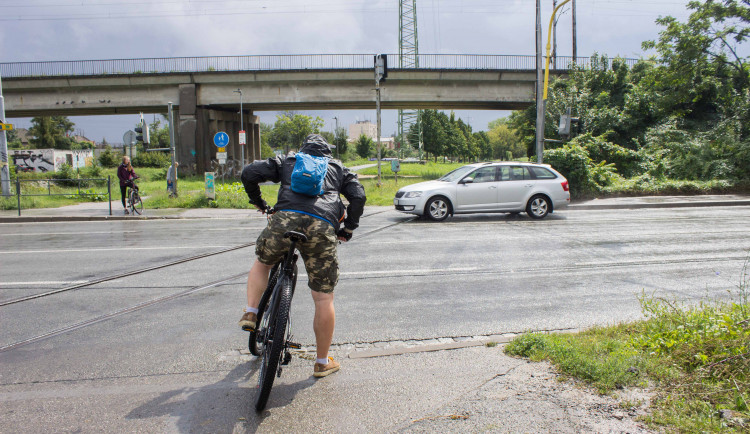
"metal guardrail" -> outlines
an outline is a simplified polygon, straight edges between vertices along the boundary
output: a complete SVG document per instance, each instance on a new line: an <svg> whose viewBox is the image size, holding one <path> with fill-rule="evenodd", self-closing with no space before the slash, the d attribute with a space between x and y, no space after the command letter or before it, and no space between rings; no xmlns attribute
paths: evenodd
<svg viewBox="0 0 750 434"><path fill-rule="evenodd" d="M0 63L0 74L3 78L118 75L243 71L326 70L344 69L368 70L373 68L373 54L312 54L310 55L258 55L236 56L185 57L94 60L23 62ZM533 55L489 55L467 54L419 54L417 59L418 69L465 70L535 70L537 58ZM574 63L571 56L557 56L557 70L567 70L574 64L584 68L590 67L591 59L586 57L578 57ZM388 54L390 69L398 69L399 56L395 54ZM640 60L630 58L622 60L630 67ZM614 59L608 59L608 69Z"/></svg>
<svg viewBox="0 0 750 434"><path fill-rule="evenodd" d="M87 178L65 179L21 179L17 177L15 180L15 192L14 194L17 198L18 216L21 216L21 197L46 196L95 196L105 194L97 192L92 193L88 192L82 192L81 189L82 182L88 184L88 182L102 182L106 181L107 187L107 194L109 205L109 215L112 215L111 196L111 175L106 178ZM21 183L23 182L34 183L47 182L47 193L31 194L22 194ZM77 193L51 193L51 183L60 183L69 184L75 182L77 185Z"/></svg>

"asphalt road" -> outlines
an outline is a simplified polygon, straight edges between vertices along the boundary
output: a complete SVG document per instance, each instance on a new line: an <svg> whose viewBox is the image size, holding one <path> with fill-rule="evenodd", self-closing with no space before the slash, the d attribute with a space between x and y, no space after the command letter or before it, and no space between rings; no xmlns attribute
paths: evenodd
<svg viewBox="0 0 750 434"><path fill-rule="evenodd" d="M130 272L253 242L266 222L258 216L247 219L214 219L0 224L0 304L113 275L121 277L81 288L0 306L0 432L121 431L166 432L297 431L326 428L338 431L406 430L411 422L495 377L503 355L486 348L364 359L344 359L342 373L317 382L311 378L311 361L295 358L273 389L268 410L260 418L252 410L256 362L237 351L245 347L246 335L236 325L244 305L244 278L254 256L251 246L142 273ZM337 326L334 343L364 348L400 341L458 338L532 330L571 329L640 318L640 293L693 302L707 298L725 297L736 284L750 248L750 207L558 212L541 221L503 215L458 216L440 224L419 221L386 208L369 208L352 242L340 245L341 278L336 292ZM298 291L293 303L293 334L305 345L312 344L312 302L306 290Z"/></svg>

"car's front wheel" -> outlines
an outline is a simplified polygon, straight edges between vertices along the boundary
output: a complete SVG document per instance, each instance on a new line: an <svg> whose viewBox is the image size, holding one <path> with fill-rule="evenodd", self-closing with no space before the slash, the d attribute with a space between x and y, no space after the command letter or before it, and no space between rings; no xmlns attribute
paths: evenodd
<svg viewBox="0 0 750 434"><path fill-rule="evenodd" d="M542 195L538 195L531 198L527 204L526 211L529 216L534 219L541 219L547 216L551 209L551 205L548 198Z"/></svg>
<svg viewBox="0 0 750 434"><path fill-rule="evenodd" d="M437 221L441 221L445 220L448 216L450 212L450 206L447 199L443 197L438 196L430 199L427 203L425 207L425 214L430 220Z"/></svg>

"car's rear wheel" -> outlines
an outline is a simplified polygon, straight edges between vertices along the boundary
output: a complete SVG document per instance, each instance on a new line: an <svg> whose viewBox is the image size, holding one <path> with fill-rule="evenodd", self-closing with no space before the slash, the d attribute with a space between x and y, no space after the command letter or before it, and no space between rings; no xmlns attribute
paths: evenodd
<svg viewBox="0 0 750 434"><path fill-rule="evenodd" d="M534 219L541 219L547 216L551 209L551 205L548 198L542 195L538 195L531 198L527 204L526 211L529 216Z"/></svg>
<svg viewBox="0 0 750 434"><path fill-rule="evenodd" d="M447 199L438 195L437 197L431 198L427 203L425 207L425 214L430 220L437 221L442 221L446 219L450 213L450 205Z"/></svg>

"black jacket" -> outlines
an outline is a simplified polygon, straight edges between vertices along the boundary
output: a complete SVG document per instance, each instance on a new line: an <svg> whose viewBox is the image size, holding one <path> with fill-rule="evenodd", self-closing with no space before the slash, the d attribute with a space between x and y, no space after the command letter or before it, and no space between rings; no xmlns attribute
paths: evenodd
<svg viewBox="0 0 750 434"><path fill-rule="evenodd" d="M324 194L317 196L309 196L291 191L291 174L296 162L296 156L279 156L247 165L243 170L241 179L251 203L260 204L262 200L259 183L269 181L280 184L275 210L294 210L316 215L330 222L338 232L339 222L343 216L345 207L338 194L343 194L350 204L346 208L345 227L350 230L357 229L363 211L366 198L363 186L359 182L356 174L351 172L338 160L333 159L328 145L323 137L313 134L306 138L300 151L315 156L324 156L330 158L324 184Z"/></svg>

